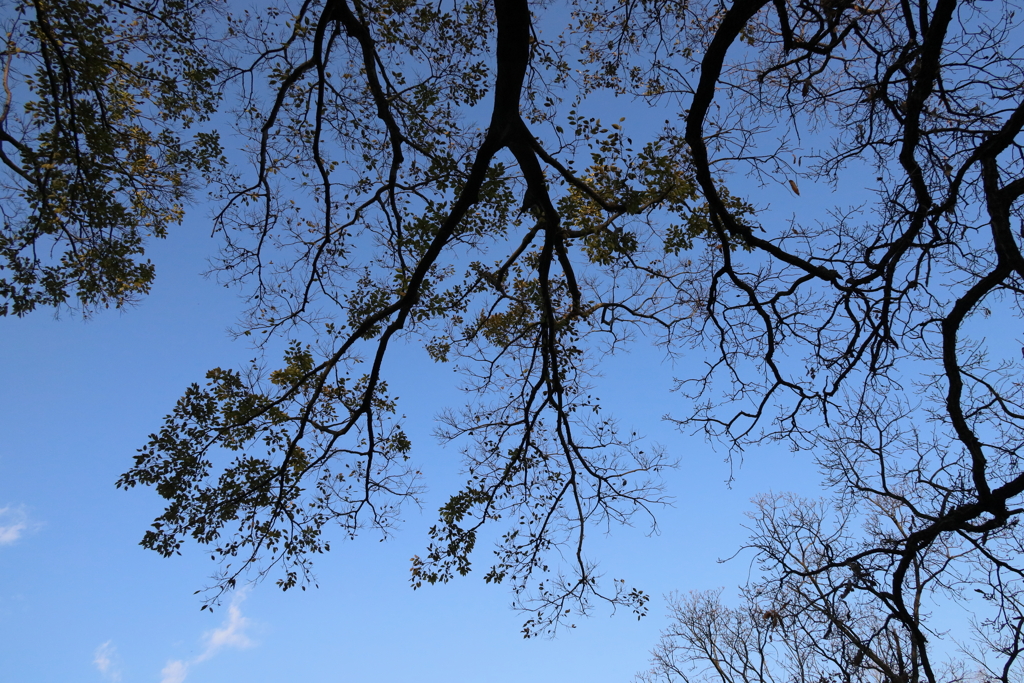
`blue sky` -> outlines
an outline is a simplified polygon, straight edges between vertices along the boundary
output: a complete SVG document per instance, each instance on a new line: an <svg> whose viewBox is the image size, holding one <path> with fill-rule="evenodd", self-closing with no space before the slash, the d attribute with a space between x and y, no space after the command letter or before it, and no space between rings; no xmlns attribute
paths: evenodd
<svg viewBox="0 0 1024 683"><path fill-rule="evenodd" d="M814 491L814 465L787 452L751 454L731 489L724 484L729 471L722 457L700 439L682 435L657 419L681 399L669 394L672 372L656 350L642 346L608 364L598 392L609 408L681 459L682 467L666 476L676 506L660 511L660 534L649 537L647 528L618 529L610 536L592 535L591 552L610 578L623 578L653 595L651 616L643 620L601 609L552 640L523 640L518 633L524 616L509 609L510 595L475 576L413 592L408 585L409 557L423 551L440 500L457 485L458 453L439 447L431 435L432 419L443 404L459 401L450 368L433 365L419 349L403 349L392 361L391 383L402 400L410 434L430 491L422 511L409 507L400 534L384 543L372 534L335 546L317 565L319 589L282 593L271 583L255 585L228 597L216 612L201 611L199 595L214 567L200 547L185 546L183 556L165 560L137 544L161 505L151 490L117 491L112 484L189 383L201 380L209 367L240 367L254 352L226 334L239 309L235 293L199 275L215 245L200 212L150 253L159 270L154 292L137 307L124 312L104 311L85 321L68 314L57 321L45 310L23 319L1 318L3 388L0 404L5 439L0 454L0 677L4 681L138 681L168 683L244 680L253 681L492 681L555 680L626 681L646 665L649 650L666 624L662 595L670 591L738 586L749 574L749 557L721 565L715 559L732 554L745 538L742 525L750 496L768 489ZM481 548L478 563L485 564L490 550Z"/></svg>

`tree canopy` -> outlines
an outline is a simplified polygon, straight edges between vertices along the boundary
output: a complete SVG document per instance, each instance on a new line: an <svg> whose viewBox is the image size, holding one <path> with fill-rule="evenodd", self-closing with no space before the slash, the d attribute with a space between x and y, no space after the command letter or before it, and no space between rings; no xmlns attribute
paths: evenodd
<svg viewBox="0 0 1024 683"><path fill-rule="evenodd" d="M184 201L202 173L213 169L220 159L217 136L205 131L184 138L182 133L195 123L205 121L217 107L216 70L209 63L202 45L204 3L179 0L143 3L42 0L10 3L3 11L3 95L0 110L0 167L4 170L0 199L0 315L23 315L39 306L92 308L130 303L149 290L155 268L141 259L147 239L164 236L169 226L181 222Z"/></svg>
<svg viewBox="0 0 1024 683"><path fill-rule="evenodd" d="M588 390L602 358L642 339L683 358L671 419L739 453L778 440L808 454L825 475L828 505L777 497L760 501L751 544L765 571L749 588L750 610L722 619L759 624L761 637L809 620L829 675L934 682L942 678L925 598L972 602L980 638L971 651L987 677L1010 681L1021 649L1021 445L1024 416L1019 349L1002 324L1021 313L1024 169L1021 34L1014 2L900 0L579 1L574 3L309 0L271 8L156 2L139 5L25 2L9 20L7 105L0 130L11 200L5 206L5 296L15 314L41 304L121 302L147 288L152 267L134 262L146 235L161 236L199 177L207 176L220 203L214 226L224 239L216 270L248 295L241 331L269 353L287 341L282 361L261 358L245 369L215 369L188 390L118 483L153 486L168 503L142 544L169 556L191 537L223 559L222 590L250 571L273 574L284 589L307 581L311 558L328 548L333 534L392 527L401 504L419 493L417 459L387 385L389 349L423 337L431 358L459 369L469 404L440 416L439 436L463 449L467 482L441 509L428 549L412 563L414 586L467 574L481 530L505 524L485 580L507 583L531 614L524 633L550 632L562 617L606 600L645 612L647 595L624 584L603 585L584 547L588 530L653 514L664 499L657 473L674 459L622 431ZM228 169L212 131L180 137L217 109L234 117L236 168ZM722 613L710 597L680 603L684 624ZM799 214L782 215L771 206L803 189Z"/></svg>

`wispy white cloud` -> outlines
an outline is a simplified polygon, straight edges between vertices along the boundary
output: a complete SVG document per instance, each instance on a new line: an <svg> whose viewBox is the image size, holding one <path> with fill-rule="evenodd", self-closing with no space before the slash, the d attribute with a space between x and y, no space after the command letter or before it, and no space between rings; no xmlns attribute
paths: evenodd
<svg viewBox="0 0 1024 683"><path fill-rule="evenodd" d="M18 540L29 526L28 518L22 507L7 506L0 509L0 546L12 544Z"/></svg>
<svg viewBox="0 0 1024 683"><path fill-rule="evenodd" d="M244 631L249 625L249 620L242 616L238 605L244 600L244 593L238 593L233 599L228 608L228 617L221 627L208 632L204 636L206 647L204 652L194 659L195 663L205 661L213 656L224 647L233 647L242 649L250 647L254 644Z"/></svg>
<svg viewBox="0 0 1024 683"><path fill-rule="evenodd" d="M183 683L186 678L188 670L188 664L180 660L173 660L168 662L161 672L161 683Z"/></svg>
<svg viewBox="0 0 1024 683"><path fill-rule="evenodd" d="M107 679L115 683L121 680L121 673L117 661L116 647L108 640L96 649L93 662L102 675Z"/></svg>
<svg viewBox="0 0 1024 683"><path fill-rule="evenodd" d="M161 672L161 683L183 683L191 666L209 660L221 650L227 647L243 649L255 645L244 631L250 626L250 621L241 614L240 605L245 598L246 591L242 590L235 594L228 608L228 616L220 627L207 632L203 636L204 648L201 653L189 661L177 660L170 660Z"/></svg>

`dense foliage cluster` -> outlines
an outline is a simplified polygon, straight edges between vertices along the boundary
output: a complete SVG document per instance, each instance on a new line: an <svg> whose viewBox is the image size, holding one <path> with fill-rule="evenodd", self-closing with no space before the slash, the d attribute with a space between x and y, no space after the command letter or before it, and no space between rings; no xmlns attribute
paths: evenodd
<svg viewBox="0 0 1024 683"><path fill-rule="evenodd" d="M6 63L42 65L8 92L3 144L20 222L10 221L14 311L63 301L72 284L86 304L145 290L149 266L108 265L79 243L86 234L125 259L141 250L140 230L160 235L188 185L186 170L211 171L220 151L211 137L183 146L168 127L200 121L224 92L249 169L217 175L220 272L251 295L243 330L268 350L274 339L292 340L279 368L211 371L206 385L192 385L119 483L152 485L169 503L143 544L168 555L191 536L226 561L219 585L228 589L246 569L276 573L286 589L307 580L310 557L327 549L332 526L389 528L402 501L418 494L416 457L387 388L389 349L415 333L435 360L461 370L469 405L442 417L441 435L462 445L468 483L442 507L428 550L412 561L415 586L467 573L482 528L508 523L486 580L508 583L531 615L524 632L538 634L600 599L646 611L643 591L601 584L583 545L589 529L649 514L663 498L656 473L672 461L619 431L586 389L600 358L641 337L705 360L679 379L678 423L738 450L778 440L808 453L826 477L827 504L776 496L760 500L751 545L763 569L734 611L710 594L681 599L652 676L753 681L1018 679L1022 624L1020 504L1024 400L1019 346L988 320L1019 317L1022 298L1024 63L1014 2L966 0L703 0L603 2L308 0L256 11L229 4L200 26L200 7L159 1L140 8L112 1L106 5L21 5ZM938 595L946 604L972 600L977 635L958 660L935 648L929 609ZM45 22L65 7L88 16L54 54ZM24 254L48 239L70 247L56 267ZM803 188L805 210L787 219L769 205ZM645 112L639 125L618 115L639 100ZM168 27L169 47L135 26ZM828 206L806 189L839 187Z"/></svg>
<svg viewBox="0 0 1024 683"><path fill-rule="evenodd" d="M165 236L168 227L181 221L184 204L201 173L219 168L220 152L217 134L208 131L182 136L193 124L205 121L217 109L216 72L205 55L202 42L204 3L179 0L137 5L116 1L96 3L85 0L37 0L9 3L1 16L5 42L1 51L3 88L0 132L0 315L23 315L39 306L120 307L149 291L155 268L142 259L146 240Z"/></svg>

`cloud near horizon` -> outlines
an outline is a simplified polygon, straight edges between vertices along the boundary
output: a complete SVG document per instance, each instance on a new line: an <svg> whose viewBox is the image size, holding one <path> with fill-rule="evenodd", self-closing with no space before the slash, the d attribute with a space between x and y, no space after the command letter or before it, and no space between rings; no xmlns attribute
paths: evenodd
<svg viewBox="0 0 1024 683"><path fill-rule="evenodd" d="M249 620L242 615L239 606L246 596L247 591L243 589L235 594L228 608L228 614L222 626L205 633L203 637L205 645L203 652L190 660L170 660L161 672L161 683L183 683L193 665L209 660L225 647L243 649L251 647L255 644L243 631L251 624Z"/></svg>

